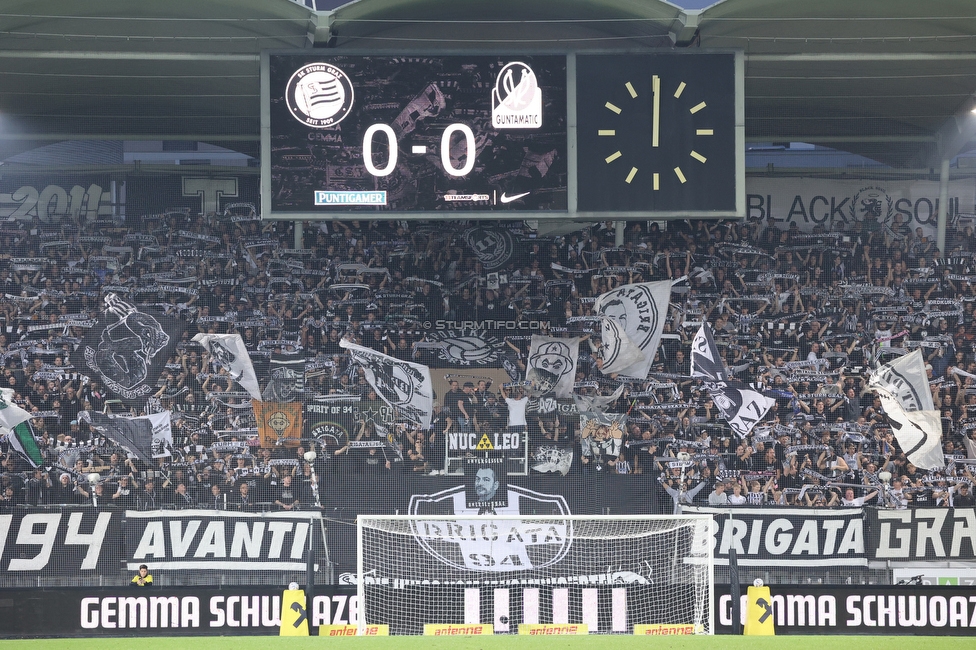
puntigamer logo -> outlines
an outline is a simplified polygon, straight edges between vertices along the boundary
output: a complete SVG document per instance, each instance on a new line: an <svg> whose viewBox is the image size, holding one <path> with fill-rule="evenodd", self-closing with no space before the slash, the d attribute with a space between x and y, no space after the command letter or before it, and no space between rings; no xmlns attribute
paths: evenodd
<svg viewBox="0 0 976 650"><path fill-rule="evenodd" d="M351 80L342 70L328 63L312 63L299 68L288 81L285 92L285 98L289 111L295 119L309 127L316 128L329 128L341 122L351 111L354 101L354 90Z"/></svg>

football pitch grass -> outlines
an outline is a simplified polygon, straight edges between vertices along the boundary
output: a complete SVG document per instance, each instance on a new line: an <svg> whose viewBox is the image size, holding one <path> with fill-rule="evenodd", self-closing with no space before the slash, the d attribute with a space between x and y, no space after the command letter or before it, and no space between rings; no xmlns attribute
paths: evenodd
<svg viewBox="0 0 976 650"><path fill-rule="evenodd" d="M767 637L720 636L674 637L640 637L620 635L595 635L584 637L534 637L501 635L492 637L353 637L349 638L299 637L149 637L10 640L0 640L0 648L14 650L130 650L134 645L155 650L184 650L195 647L217 650L302 650L306 648L320 648L327 643L330 650L499 650L511 648L518 650L620 650L656 648L681 650L688 649L721 648L725 650L849 650L889 650L904 642L919 645L929 650L973 648L973 640L967 637L848 636L789 636Z"/></svg>

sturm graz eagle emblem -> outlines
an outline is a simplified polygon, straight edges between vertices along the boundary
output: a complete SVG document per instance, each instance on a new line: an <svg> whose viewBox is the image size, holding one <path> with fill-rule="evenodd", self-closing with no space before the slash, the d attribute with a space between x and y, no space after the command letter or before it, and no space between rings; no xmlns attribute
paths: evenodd
<svg viewBox="0 0 976 650"><path fill-rule="evenodd" d="M511 516L510 520L487 520L478 517L478 508L467 508L466 489L463 484L431 495L412 495L409 507L410 514L419 515L443 514L449 510L453 518L415 520L410 523L415 540L431 555L444 564L463 570L498 573L539 569L558 563L570 550L573 540L573 520L557 518L571 513L562 495L544 494L514 485L507 486L507 506L493 509L498 516ZM531 512L552 513L556 519L542 522L520 519L520 515Z"/></svg>
<svg viewBox="0 0 976 650"><path fill-rule="evenodd" d="M170 337L157 319L150 315L138 311L136 307L123 301L115 294L109 294L105 297L106 315L114 316L119 320L103 328L97 347L85 346L84 355L87 366L97 372L108 388L126 399L135 399L150 394L155 387L147 382L150 369L156 357L170 343Z"/></svg>
<svg viewBox="0 0 976 650"><path fill-rule="evenodd" d="M488 367L498 365L501 360L503 342L497 338L479 330L450 330L435 333L436 340L443 345L438 351L438 356L440 360L456 365Z"/></svg>

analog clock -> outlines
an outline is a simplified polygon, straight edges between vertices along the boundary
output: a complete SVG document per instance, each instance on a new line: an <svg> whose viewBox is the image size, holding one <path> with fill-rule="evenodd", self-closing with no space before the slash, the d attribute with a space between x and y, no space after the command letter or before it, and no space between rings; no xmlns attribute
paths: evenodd
<svg viewBox="0 0 976 650"><path fill-rule="evenodd" d="M577 64L578 211L585 212L659 212L709 215L732 213L736 208L735 54L731 53L688 54L668 52L624 55L578 55Z"/></svg>

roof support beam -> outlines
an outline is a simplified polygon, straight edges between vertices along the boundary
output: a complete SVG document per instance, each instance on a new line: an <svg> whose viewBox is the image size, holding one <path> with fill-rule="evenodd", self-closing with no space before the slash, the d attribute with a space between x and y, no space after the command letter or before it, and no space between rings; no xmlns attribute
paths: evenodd
<svg viewBox="0 0 976 650"><path fill-rule="evenodd" d="M700 25L701 10L683 10L672 22L669 29L669 36L676 47L686 47L691 45L698 33Z"/></svg>
<svg viewBox="0 0 976 650"><path fill-rule="evenodd" d="M259 63L261 54L182 53L148 52L128 52L60 51L35 51L13 50L0 50L0 58L41 59L98 60L122 60L161 61L210 61Z"/></svg>
<svg viewBox="0 0 976 650"><path fill-rule="evenodd" d="M13 141L44 141L85 140L100 141L104 140L149 141L188 141L239 142L260 141L260 136L256 134L243 134L239 135L225 134L180 134L176 135L168 134L138 134L70 133L8 133L0 131L0 141L8 140Z"/></svg>
<svg viewBox="0 0 976 650"><path fill-rule="evenodd" d="M746 62L846 62L850 61L861 62L935 62L958 61L976 61L976 52L964 53L852 53L790 54L745 54Z"/></svg>

